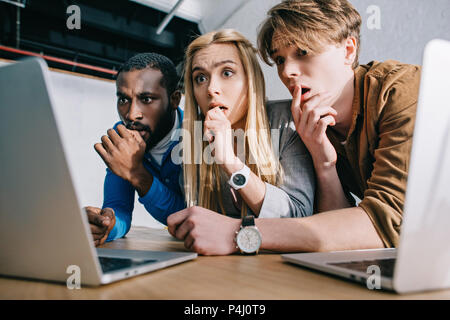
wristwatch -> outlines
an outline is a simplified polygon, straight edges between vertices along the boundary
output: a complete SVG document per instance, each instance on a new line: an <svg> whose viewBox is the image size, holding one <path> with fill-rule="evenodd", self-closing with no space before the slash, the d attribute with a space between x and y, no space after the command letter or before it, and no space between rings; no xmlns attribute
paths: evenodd
<svg viewBox="0 0 450 320"><path fill-rule="evenodd" d="M244 187L245 187L248 182L250 174L250 170L249 167L244 164L244 166L241 170L234 172L231 176L229 181L227 182L236 190L238 190Z"/></svg>
<svg viewBox="0 0 450 320"><path fill-rule="evenodd" d="M248 215L242 219L242 223L240 229L236 231L236 235L235 240L237 245L236 248L240 249L240 252L244 254L257 254L261 245L262 239L261 235L258 229L255 224L254 217L253 215Z"/></svg>

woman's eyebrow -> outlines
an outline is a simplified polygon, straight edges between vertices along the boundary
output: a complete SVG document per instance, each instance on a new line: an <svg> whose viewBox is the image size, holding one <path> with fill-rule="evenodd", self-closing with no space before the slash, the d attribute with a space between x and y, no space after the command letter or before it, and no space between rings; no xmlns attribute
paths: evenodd
<svg viewBox="0 0 450 320"><path fill-rule="evenodd" d="M218 62L213 65L215 67L225 64L229 63L234 64L238 64L232 60L224 60L219 62Z"/></svg>
<svg viewBox="0 0 450 320"><path fill-rule="evenodd" d="M237 65L237 63L235 61L231 60L225 60L214 63L213 66L214 68L219 66L225 64L229 63ZM204 70L204 68L200 66L194 66L192 70L192 73L199 70Z"/></svg>

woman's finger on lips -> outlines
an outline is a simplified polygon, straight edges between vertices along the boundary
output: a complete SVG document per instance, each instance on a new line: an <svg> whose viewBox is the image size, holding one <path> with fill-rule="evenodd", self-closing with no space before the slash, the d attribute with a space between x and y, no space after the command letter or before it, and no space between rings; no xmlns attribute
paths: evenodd
<svg viewBox="0 0 450 320"><path fill-rule="evenodd" d="M218 107L215 108L210 110L207 114L207 119L210 120L218 120L222 119L221 115L223 115L223 114Z"/></svg>
<svg viewBox="0 0 450 320"><path fill-rule="evenodd" d="M216 109L216 113L215 113L219 119L223 119L227 120L227 118L224 112L225 111L219 108L214 108Z"/></svg>

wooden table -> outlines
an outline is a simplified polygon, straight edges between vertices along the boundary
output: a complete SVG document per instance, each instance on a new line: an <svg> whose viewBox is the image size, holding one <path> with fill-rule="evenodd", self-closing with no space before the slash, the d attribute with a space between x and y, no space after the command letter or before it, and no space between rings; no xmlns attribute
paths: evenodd
<svg viewBox="0 0 450 320"><path fill-rule="evenodd" d="M31 280L22 280L0 277L0 299L177 299L245 299L257 300L276 299L399 299L450 299L450 290L407 295L400 295L384 291L371 291L364 286L283 262L279 254L263 253L256 256L243 256L239 255L212 257L199 256L196 260L190 261L161 270L100 287L83 287L79 290L68 290L65 284L49 283ZM126 238L105 244L104 248L146 250L185 251L183 243L170 236L166 230L152 229L134 226Z"/></svg>

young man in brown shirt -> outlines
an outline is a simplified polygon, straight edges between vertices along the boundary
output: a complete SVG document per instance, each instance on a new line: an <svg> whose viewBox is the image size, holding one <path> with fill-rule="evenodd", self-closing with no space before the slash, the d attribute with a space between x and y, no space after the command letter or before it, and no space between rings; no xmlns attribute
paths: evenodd
<svg viewBox="0 0 450 320"><path fill-rule="evenodd" d="M229 247L228 253L237 251L235 245L241 232L250 252L256 252L260 249L288 252L349 250L391 247L397 247L402 218L420 76L420 68L394 61L374 62L362 66L358 65L359 39L361 16L347 0L292 0L282 2L271 9L259 32L258 43L260 54L267 63L276 63L280 79L290 91L293 97L291 107L292 123L311 154L317 180L315 210L317 214L302 218L266 218L248 219L237 232L236 239L232 232L210 235L208 239ZM171 216L169 231L176 236L175 222L186 219L195 241L213 230L197 224L187 209ZM206 254L210 255L223 254L215 243ZM362 199L357 207L351 193Z"/></svg>
<svg viewBox="0 0 450 320"><path fill-rule="evenodd" d="M391 60L384 62L372 62L366 65L359 65L358 60L361 16L347 0L296 0L282 2L269 10L267 19L261 26L258 38L258 47L265 62L269 64L275 63L281 80L293 95L291 110L296 129L310 152L313 159L317 180L316 211L320 213L307 218L272 221L257 220L256 224L261 231L263 248L284 251L323 251L389 247L394 247L398 245L406 187L421 68ZM362 200L356 207L350 192Z"/></svg>

